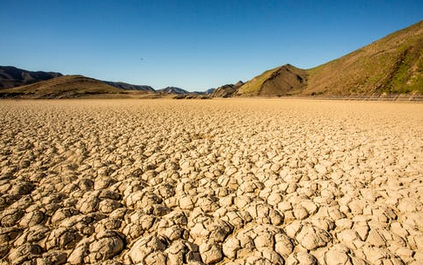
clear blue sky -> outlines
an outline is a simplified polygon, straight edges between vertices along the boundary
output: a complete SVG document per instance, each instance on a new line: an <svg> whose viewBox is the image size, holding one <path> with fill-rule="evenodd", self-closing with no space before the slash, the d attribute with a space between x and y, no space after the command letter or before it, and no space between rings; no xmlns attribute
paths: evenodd
<svg viewBox="0 0 423 265"><path fill-rule="evenodd" d="M246 81L268 69L288 63L303 68L310 68L341 56L395 31L415 23L423 19L423 0L297 0L184 0L25 0L0 0L0 65L10 65L30 70L58 71L67 74L80 74L99 79L150 85L157 89L169 86L177 86L191 91L202 90L241 80Z"/></svg>

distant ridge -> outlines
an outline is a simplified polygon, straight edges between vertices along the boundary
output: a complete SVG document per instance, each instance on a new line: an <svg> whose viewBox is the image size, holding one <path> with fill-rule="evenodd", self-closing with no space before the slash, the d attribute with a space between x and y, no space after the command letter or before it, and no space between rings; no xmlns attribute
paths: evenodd
<svg viewBox="0 0 423 265"><path fill-rule="evenodd" d="M164 88L156 91L159 92L160 92L168 94L174 94L178 95L187 94L191 93L181 88L175 87L168 87Z"/></svg>
<svg viewBox="0 0 423 265"><path fill-rule="evenodd" d="M135 90L144 91L155 92L155 91L151 86L143 85L135 85L122 82L103 81L101 81L109 85L120 89L127 90Z"/></svg>
<svg viewBox="0 0 423 265"><path fill-rule="evenodd" d="M35 83L41 81L48 80L53 78L62 76L61 73L54 72L32 71L21 69L11 66L0 66L0 89L10 88L30 84Z"/></svg>
<svg viewBox="0 0 423 265"><path fill-rule="evenodd" d="M204 93L205 94L211 94L217 89L213 88L209 88L211 89L207 89Z"/></svg>
<svg viewBox="0 0 423 265"><path fill-rule="evenodd" d="M59 73L37 71L39 72L32 72L14 67L1 67L2 71L0 77L0 82L4 83L6 87L0 87L0 98L71 98L99 96L106 96L110 98L128 97L149 98L181 96L185 98L193 98L202 93L191 93L183 89L175 87L170 87L157 91L150 86L144 85L135 85L122 82L103 81L79 75L63 75ZM18 85L22 83L30 83L25 85Z"/></svg>

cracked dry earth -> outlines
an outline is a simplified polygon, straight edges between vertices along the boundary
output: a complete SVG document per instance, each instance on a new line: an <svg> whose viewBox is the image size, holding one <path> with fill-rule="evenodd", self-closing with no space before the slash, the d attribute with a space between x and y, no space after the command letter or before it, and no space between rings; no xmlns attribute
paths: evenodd
<svg viewBox="0 0 423 265"><path fill-rule="evenodd" d="M423 104L298 100L233 99L204 101L136 100L0 101L0 264L217 264L423 264Z"/></svg>

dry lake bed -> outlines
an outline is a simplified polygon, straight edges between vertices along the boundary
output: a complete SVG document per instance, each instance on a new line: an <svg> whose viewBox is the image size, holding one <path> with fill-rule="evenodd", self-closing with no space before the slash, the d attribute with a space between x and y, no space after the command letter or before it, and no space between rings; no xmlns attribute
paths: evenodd
<svg viewBox="0 0 423 265"><path fill-rule="evenodd" d="M328 101L285 99L229 99L223 100L98 100L0 101L0 264L158 264L402 264L423 264L423 103Z"/></svg>

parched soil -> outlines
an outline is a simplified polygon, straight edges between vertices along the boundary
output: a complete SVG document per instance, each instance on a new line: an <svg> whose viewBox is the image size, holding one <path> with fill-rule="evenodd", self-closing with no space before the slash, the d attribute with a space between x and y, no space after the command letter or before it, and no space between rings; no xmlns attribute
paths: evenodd
<svg viewBox="0 0 423 265"><path fill-rule="evenodd" d="M0 264L246 264L422 264L423 253L423 104L409 103L329 101L281 99L180 100L127 100L0 101Z"/></svg>

